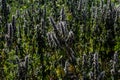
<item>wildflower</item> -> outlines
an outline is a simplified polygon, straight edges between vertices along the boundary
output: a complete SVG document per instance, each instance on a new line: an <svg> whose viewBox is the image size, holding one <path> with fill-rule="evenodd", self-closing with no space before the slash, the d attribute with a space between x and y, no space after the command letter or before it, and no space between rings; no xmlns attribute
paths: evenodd
<svg viewBox="0 0 120 80"><path fill-rule="evenodd" d="M93 60L94 59L93 65L94 71L95 79L97 79L99 72L99 68L98 57L98 53L95 53L94 56Z"/></svg>
<svg viewBox="0 0 120 80"><path fill-rule="evenodd" d="M83 60L82 63L84 69L87 63L87 55L85 53L83 56Z"/></svg>
<svg viewBox="0 0 120 80"><path fill-rule="evenodd" d="M11 23L9 24L8 25L8 34L11 39L13 36L13 27Z"/></svg>
<svg viewBox="0 0 120 80"><path fill-rule="evenodd" d="M57 27L53 18L51 16L49 19L56 33L57 30Z"/></svg>
<svg viewBox="0 0 120 80"><path fill-rule="evenodd" d="M55 33L54 32L51 32L47 33L47 35L48 41L50 46L56 47L60 45L60 44L57 38Z"/></svg>
<svg viewBox="0 0 120 80"><path fill-rule="evenodd" d="M89 74L90 80L94 80L94 76L92 71L91 70Z"/></svg>
<svg viewBox="0 0 120 80"><path fill-rule="evenodd" d="M62 8L60 12L60 19L61 21L65 21L65 17L64 8Z"/></svg>
<svg viewBox="0 0 120 80"><path fill-rule="evenodd" d="M16 31L16 26L15 15L14 17L13 15L12 20L13 32L14 34Z"/></svg>
<svg viewBox="0 0 120 80"><path fill-rule="evenodd" d="M69 31L69 33L67 39L66 39L69 44L71 45L72 42L73 44L74 39L74 35L73 31Z"/></svg>
<svg viewBox="0 0 120 80"><path fill-rule="evenodd" d="M115 51L114 57L114 61L117 63L119 59L118 57L118 53L116 52Z"/></svg>
<svg viewBox="0 0 120 80"><path fill-rule="evenodd" d="M52 34L54 40L58 47L60 44L58 40L55 33Z"/></svg>
<svg viewBox="0 0 120 80"><path fill-rule="evenodd" d="M79 0L78 5L78 10L81 11L82 7L82 0Z"/></svg>
<svg viewBox="0 0 120 80"><path fill-rule="evenodd" d="M61 22L62 30L64 36L66 36L68 33L67 25L65 21L63 22Z"/></svg>
<svg viewBox="0 0 120 80"><path fill-rule="evenodd" d="M98 79L99 80L103 80L103 79L105 76L105 71L103 71L99 74Z"/></svg>

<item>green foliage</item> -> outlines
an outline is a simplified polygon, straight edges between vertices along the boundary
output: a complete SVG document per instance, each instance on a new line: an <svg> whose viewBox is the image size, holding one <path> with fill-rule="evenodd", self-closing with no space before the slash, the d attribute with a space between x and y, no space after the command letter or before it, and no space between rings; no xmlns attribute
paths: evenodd
<svg viewBox="0 0 120 80"><path fill-rule="evenodd" d="M119 55L120 47L120 7L119 0L1 0L0 3L0 61L0 80L50 80L48 79L55 80L55 79L64 80L74 79L76 80L80 79L89 80L116 80L120 79L119 75L120 71Z"/></svg>

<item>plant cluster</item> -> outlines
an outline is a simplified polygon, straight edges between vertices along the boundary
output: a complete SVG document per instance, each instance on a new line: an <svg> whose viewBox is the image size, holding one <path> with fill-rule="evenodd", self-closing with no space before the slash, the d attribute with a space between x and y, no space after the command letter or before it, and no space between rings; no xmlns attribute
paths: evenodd
<svg viewBox="0 0 120 80"><path fill-rule="evenodd" d="M0 3L0 80L82 80L120 80L120 54L119 56L120 50L120 0L1 0Z"/></svg>

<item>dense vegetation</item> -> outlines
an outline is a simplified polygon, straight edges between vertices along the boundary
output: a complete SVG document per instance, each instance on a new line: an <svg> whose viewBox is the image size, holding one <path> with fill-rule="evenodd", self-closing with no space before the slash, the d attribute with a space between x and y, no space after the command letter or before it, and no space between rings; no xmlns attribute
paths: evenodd
<svg viewBox="0 0 120 80"><path fill-rule="evenodd" d="M119 80L120 78L120 0L0 0L0 80L80 80Z"/></svg>

